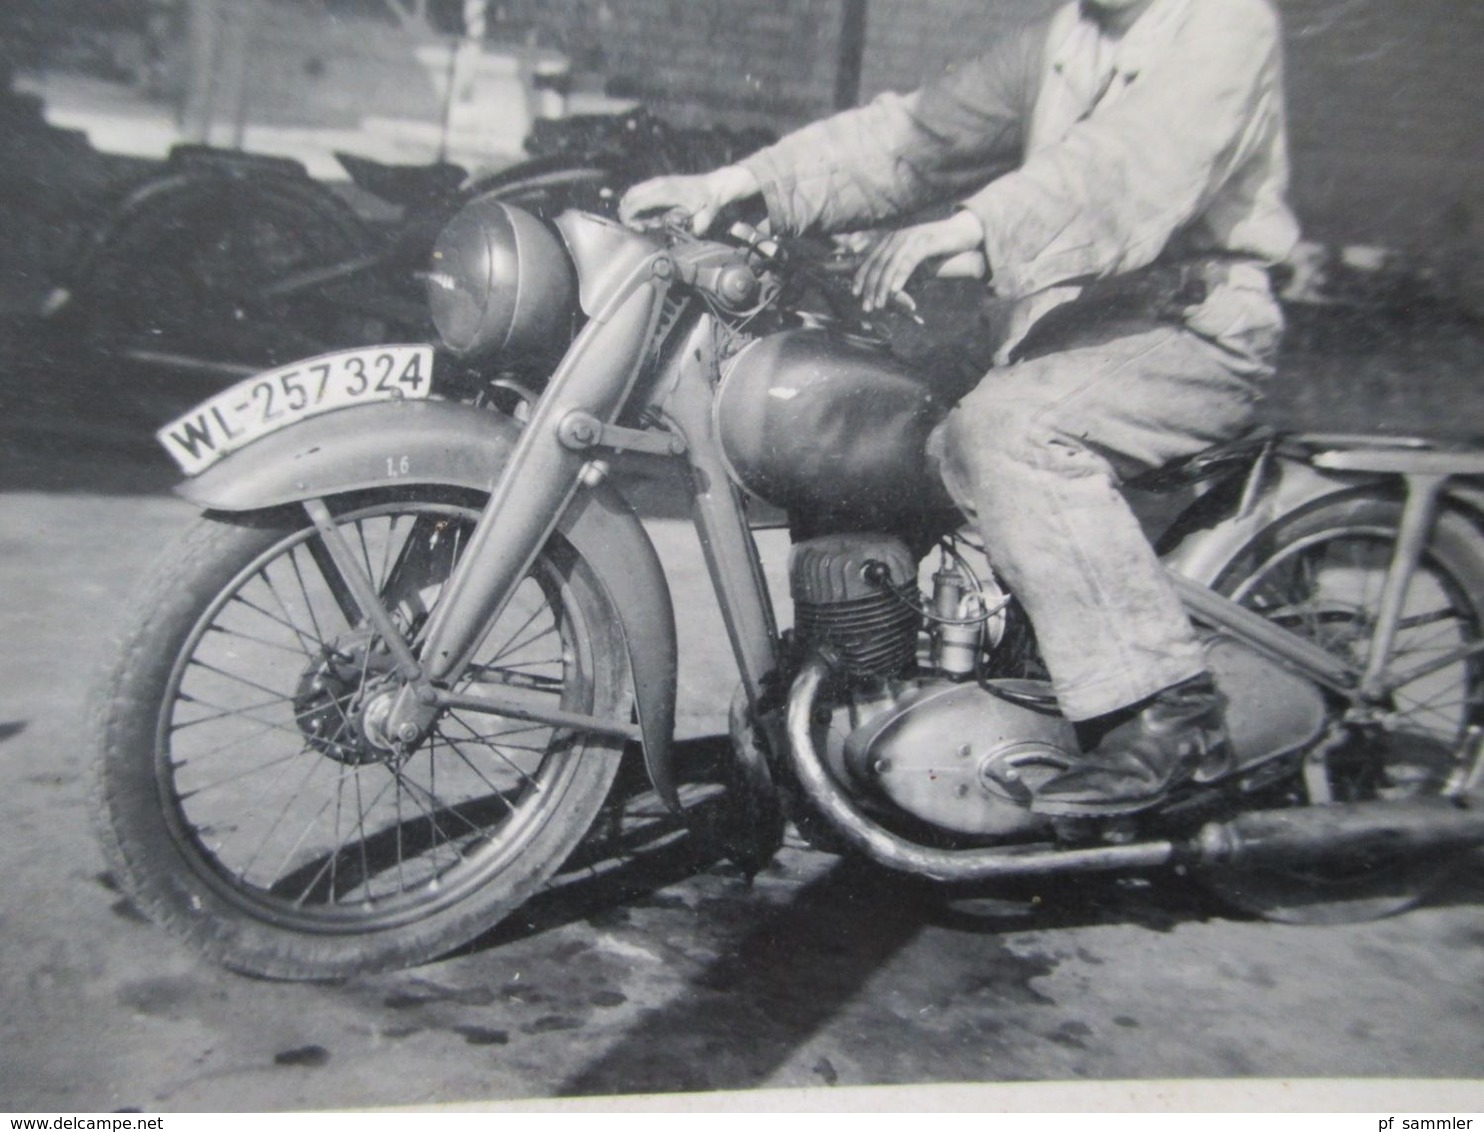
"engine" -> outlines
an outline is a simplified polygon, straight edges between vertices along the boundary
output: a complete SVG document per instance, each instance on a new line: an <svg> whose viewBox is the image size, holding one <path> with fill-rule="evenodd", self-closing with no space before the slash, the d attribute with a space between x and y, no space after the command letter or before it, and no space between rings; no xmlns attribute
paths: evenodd
<svg viewBox="0 0 1484 1132"><path fill-rule="evenodd" d="M902 542L886 535L861 534L824 537L797 544L791 558L791 589L795 607L795 641L802 651L825 654L837 676L812 706L814 750L838 786L887 823L905 813L932 826L975 837L1025 836L1043 825L1025 807L1031 785L1067 767L1076 746L1071 727L1058 713L1026 704L1024 695L999 694L994 683L974 680L982 651L995 645L1004 623L979 584L969 590L960 572L947 568L935 574L935 598L925 611L918 598L916 561Z"/></svg>
<svg viewBox="0 0 1484 1132"><path fill-rule="evenodd" d="M902 588L915 593L916 565L904 544L886 536L856 535L824 537L796 545L791 555L790 568L796 638L809 645L829 649L841 669L852 677L883 679L901 675L915 663L921 616L910 600L901 597Z"/></svg>
<svg viewBox="0 0 1484 1132"><path fill-rule="evenodd" d="M818 805L821 792L849 798L849 807L820 805L846 822L873 821L889 829L908 819L975 841L1023 840L1047 835L1046 822L1027 807L1038 785L1081 760L1074 727L1059 714L1044 682L986 677L983 659L1003 647L1004 621L996 612L1006 599L988 578L980 580L961 558L936 572L932 600L923 607L916 588L917 564L905 545L888 535L834 535L797 544L790 563L802 671L791 692L789 736L796 764L805 745L825 777L801 775ZM1318 688L1227 636L1212 632L1203 642L1207 666L1228 698L1227 723L1235 766L1254 765L1316 740L1329 716ZM1214 767L1201 773L1220 776L1232 768Z"/></svg>

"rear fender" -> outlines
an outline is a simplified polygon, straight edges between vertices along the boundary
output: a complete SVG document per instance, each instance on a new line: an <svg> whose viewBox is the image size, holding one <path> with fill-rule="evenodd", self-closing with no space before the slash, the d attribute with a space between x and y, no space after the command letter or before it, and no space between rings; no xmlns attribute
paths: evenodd
<svg viewBox="0 0 1484 1132"><path fill-rule="evenodd" d="M1329 471L1293 460L1279 460L1274 466L1268 484L1244 512L1238 503L1246 475L1233 476L1204 495L1176 519L1160 541L1159 552L1170 570L1205 585L1213 585L1250 542L1271 524L1328 497L1368 490L1374 492L1402 490L1399 476ZM1461 478L1448 482L1443 491L1444 504L1484 531L1484 485L1473 479Z"/></svg>
<svg viewBox="0 0 1484 1132"><path fill-rule="evenodd" d="M67 272L71 287L85 287L115 244L136 224L154 222L168 230L171 222L199 203L210 203L220 208L251 209L251 192L272 193L297 205L307 222L334 228L360 247L370 247L372 238L361 221L333 192L309 178L295 162L276 163L271 159L236 163L204 156L192 160L172 161L163 174L138 183L110 208L99 224L90 231L78 262Z"/></svg>
<svg viewBox="0 0 1484 1132"><path fill-rule="evenodd" d="M494 192L503 199L534 191L600 182L613 176L613 172L603 163L565 154L559 154L533 158L498 172L481 177L470 185L465 195L472 197Z"/></svg>
<svg viewBox="0 0 1484 1132"><path fill-rule="evenodd" d="M490 493L518 440L520 426L501 413L444 401L380 403L333 412L270 435L232 454L178 488L179 495L204 508L229 512L257 510L374 488L387 489L416 485L452 486ZM672 601L661 563L637 516L617 491L606 484L580 490L557 527L598 576L626 645L647 768L656 791L673 810L679 808L672 749L678 668Z"/></svg>
<svg viewBox="0 0 1484 1132"><path fill-rule="evenodd" d="M1204 495L1174 521L1158 546L1166 566L1175 573L1210 587L1257 534L1278 520L1326 496L1352 491L1374 480L1370 477L1327 472L1293 460L1275 461L1267 485L1245 510L1239 504L1245 475L1232 478Z"/></svg>

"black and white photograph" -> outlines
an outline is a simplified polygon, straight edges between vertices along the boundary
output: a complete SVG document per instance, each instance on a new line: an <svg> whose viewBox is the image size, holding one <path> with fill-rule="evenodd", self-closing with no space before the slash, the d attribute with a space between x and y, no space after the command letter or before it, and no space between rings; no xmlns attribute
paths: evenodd
<svg viewBox="0 0 1484 1132"><path fill-rule="evenodd" d="M0 1112L172 1114L481 1109L1060 1112L1484 1113L1484 5L1456 0L2 0L0 38Z"/></svg>

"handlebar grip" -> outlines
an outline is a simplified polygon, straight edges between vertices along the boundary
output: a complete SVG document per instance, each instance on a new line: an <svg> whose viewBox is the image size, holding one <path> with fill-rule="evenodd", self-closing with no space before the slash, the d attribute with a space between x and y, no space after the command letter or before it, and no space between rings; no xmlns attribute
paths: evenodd
<svg viewBox="0 0 1484 1132"><path fill-rule="evenodd" d="M741 243L750 245L756 243L762 239L762 234L752 225L744 221L736 221L728 230L729 236Z"/></svg>
<svg viewBox="0 0 1484 1132"><path fill-rule="evenodd" d="M728 235L734 240L749 247L770 258L776 258L782 250L777 240L757 227L744 221L736 221L728 230Z"/></svg>

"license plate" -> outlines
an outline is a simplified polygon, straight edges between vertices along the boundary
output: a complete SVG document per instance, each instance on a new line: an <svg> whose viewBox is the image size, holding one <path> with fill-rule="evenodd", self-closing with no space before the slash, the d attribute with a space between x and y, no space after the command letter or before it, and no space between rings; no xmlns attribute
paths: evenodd
<svg viewBox="0 0 1484 1132"><path fill-rule="evenodd" d="M252 376L209 399L157 431L156 437L187 475L195 475L232 452L271 433L321 413L374 401L425 399L430 395L434 350L428 345L393 345L343 351L317 356Z"/></svg>

